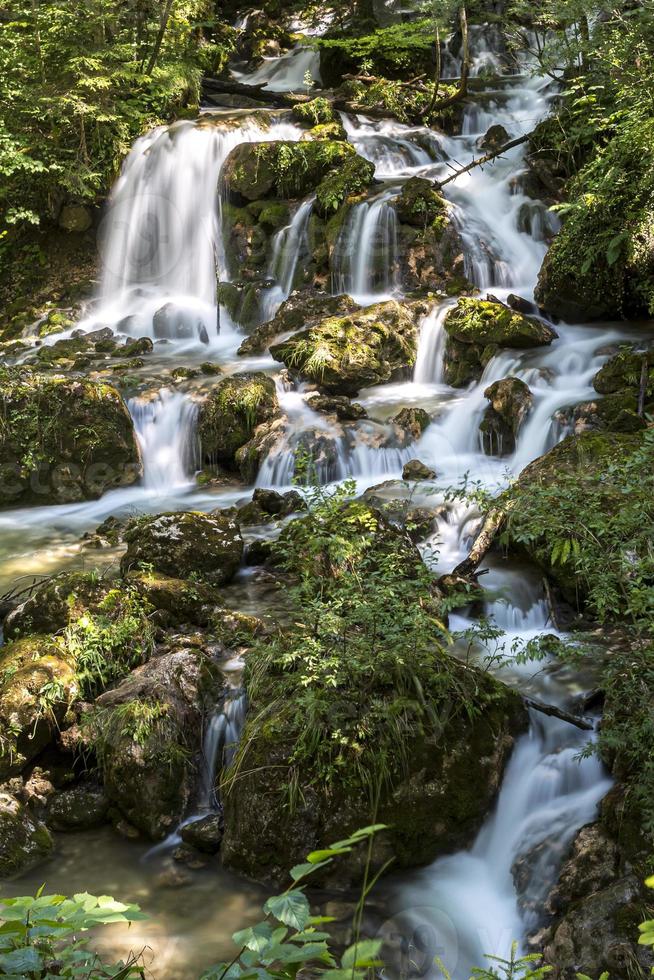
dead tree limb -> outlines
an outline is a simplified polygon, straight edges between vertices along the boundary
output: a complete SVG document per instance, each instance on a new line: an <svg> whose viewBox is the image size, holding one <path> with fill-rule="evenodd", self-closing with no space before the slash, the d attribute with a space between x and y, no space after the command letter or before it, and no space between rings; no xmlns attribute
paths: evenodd
<svg viewBox="0 0 654 980"><path fill-rule="evenodd" d="M439 188L455 180L460 176L475 168L491 161L500 156L507 151L528 141L531 134L524 134L524 135L506 143L496 151L490 152L479 158L475 159L465 166L455 171L442 181L436 182Z"/></svg>
<svg viewBox="0 0 654 980"><path fill-rule="evenodd" d="M350 81L357 81L366 84L373 84L381 82L388 82L389 79L377 76L347 73L342 76L343 80ZM393 83L400 87L414 87L425 91L426 87L422 83L425 75L421 75L407 81Z"/></svg>
<svg viewBox="0 0 654 980"><path fill-rule="evenodd" d="M639 389L637 412L638 416L642 418L644 414L645 403L647 386L648 386L649 374L648 356L645 352L642 357L641 371Z"/></svg>
<svg viewBox="0 0 654 980"><path fill-rule="evenodd" d="M474 574L490 548L496 535L500 531L506 520L507 514L505 509L495 508L487 515L467 557L454 568L452 576L467 578Z"/></svg>
<svg viewBox="0 0 654 980"><path fill-rule="evenodd" d="M539 712L548 716L557 718L585 731L590 731L594 730L594 724L590 721L573 714L562 709L557 706L545 703L533 698L522 695L524 703L528 706Z"/></svg>
<svg viewBox="0 0 654 980"><path fill-rule="evenodd" d="M452 105L462 100L467 94L471 63L468 24L465 4L461 5L459 17L462 35L462 58L461 75L459 81L459 85L455 93L437 102L430 107L432 113L438 113Z"/></svg>
<svg viewBox="0 0 654 980"><path fill-rule="evenodd" d="M432 115L438 100L438 96L441 80L442 67L441 54L440 29L436 24L435 45L435 56L434 87L431 101L425 114L428 117Z"/></svg>

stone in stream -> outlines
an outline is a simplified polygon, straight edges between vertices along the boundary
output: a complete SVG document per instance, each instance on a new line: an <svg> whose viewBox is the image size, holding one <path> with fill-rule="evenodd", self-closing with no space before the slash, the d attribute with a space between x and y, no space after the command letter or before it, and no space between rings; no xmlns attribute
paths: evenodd
<svg viewBox="0 0 654 980"><path fill-rule="evenodd" d="M98 698L87 722L89 737L94 744L101 746L102 770L105 790L110 800L130 823L151 839L158 840L166 836L181 820L195 783L196 773L193 758L201 739L203 719L208 708L214 705L223 678L214 662L199 648L181 648L154 658L134 671L116 687Z"/></svg>
<svg viewBox="0 0 654 980"><path fill-rule="evenodd" d="M256 327L249 337L245 338L238 350L240 356L265 353L271 342L281 335L294 332L318 324L321 320L331 316L349 315L361 308L352 298L346 295L333 296L326 294L307 294L298 292L289 297L277 310L273 319Z"/></svg>
<svg viewBox="0 0 654 980"><path fill-rule="evenodd" d="M10 793L3 790L0 793L0 879L9 878L27 870L50 856L54 848L54 842L47 828L33 816L29 808Z"/></svg>
<svg viewBox="0 0 654 980"><path fill-rule="evenodd" d="M405 407L389 420L396 426L409 436L412 440L417 441L427 428L431 422L431 417L424 409L415 407Z"/></svg>
<svg viewBox="0 0 654 980"><path fill-rule="evenodd" d="M141 477L142 465L131 417L120 394L110 385L81 378L71 378L37 372L25 366L0 370L0 405L5 423L0 438L0 505L65 503L98 498L109 489L133 484Z"/></svg>
<svg viewBox="0 0 654 980"><path fill-rule="evenodd" d="M263 373L244 373L230 376L219 382L211 389L207 397L200 405L197 426L203 460L210 464L219 464L233 470L238 468L237 453L250 442L258 426L270 422L279 416L280 412L274 380Z"/></svg>
<svg viewBox="0 0 654 980"><path fill-rule="evenodd" d="M210 813L183 825L179 831L183 841L199 851L210 854L216 854L219 850L223 835L223 821L222 814L216 813Z"/></svg>
<svg viewBox="0 0 654 980"><path fill-rule="evenodd" d="M526 349L550 344L558 336L552 327L535 318L525 316L498 302L464 297L448 313L445 319L444 328L447 336L444 352L444 369L446 382L454 387L462 387L481 378L484 368L500 349L507 348Z"/></svg>
<svg viewBox="0 0 654 980"><path fill-rule="evenodd" d="M58 792L49 800L46 819L47 824L52 830L68 832L88 829L101 825L106 821L109 807L109 801L102 787L98 784L83 782L75 786Z"/></svg>
<svg viewBox="0 0 654 980"><path fill-rule="evenodd" d="M418 335L416 315L410 307L392 300L370 306L349 316L331 316L269 349L275 360L285 363L292 376L317 384L320 391L328 394L355 396L363 388L407 377L415 361Z"/></svg>
<svg viewBox="0 0 654 980"><path fill-rule="evenodd" d="M140 569L152 570L176 578L195 575L211 585L221 585L233 579L240 564L243 550L243 543L238 526L234 521L218 514L210 515L197 512L173 512L150 517L138 518L129 525L125 535L127 550L120 564L123 574Z"/></svg>
<svg viewBox="0 0 654 980"><path fill-rule="evenodd" d="M533 395L528 386L518 378L510 377L495 382L484 391L484 396L490 403L486 409L480 427L484 452L488 455L508 456L515 451L518 432L533 404Z"/></svg>
<svg viewBox="0 0 654 980"><path fill-rule="evenodd" d="M356 421L368 418L365 408L357 402L353 402L345 396L334 395L332 396L316 394L309 397L308 404L310 408L323 414L335 416L338 421Z"/></svg>
<svg viewBox="0 0 654 980"><path fill-rule="evenodd" d="M477 147L487 152L494 152L501 148L504 144L508 142L510 138L506 128L500 124L494 124L488 129L484 135L477 140Z"/></svg>
<svg viewBox="0 0 654 980"><path fill-rule="evenodd" d="M414 459L409 461L404 465L402 473L402 480L409 481L431 480L436 477L436 472L418 459Z"/></svg>

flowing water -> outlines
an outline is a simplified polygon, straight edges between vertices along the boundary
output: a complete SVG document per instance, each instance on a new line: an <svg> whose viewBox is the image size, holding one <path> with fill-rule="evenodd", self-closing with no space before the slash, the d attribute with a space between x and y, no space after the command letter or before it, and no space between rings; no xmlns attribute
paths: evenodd
<svg viewBox="0 0 654 980"><path fill-rule="evenodd" d="M413 380L363 391L359 399L372 419L340 426L311 409L309 393L275 377L287 427L262 465L255 484L283 488L292 484L295 449L309 442L320 450L318 473L326 484L354 475L361 488L400 476L404 461L417 456L436 471L428 503L445 505L438 529L424 554L438 572L450 570L466 553L477 516L469 505L445 503L445 490L467 475L494 491L565 434L553 419L556 411L592 396L591 378L606 357L606 346L626 336L624 328L557 325L558 340L543 350L503 351L490 361L480 382L460 391L448 387L443 378L444 319L450 300L424 316ZM85 331L108 325L121 335L152 337L156 342L151 363L165 374L173 366L198 364L210 355L227 371L280 368L268 358L236 359L242 332L216 304L216 282L230 277L222 235L220 171L230 150L244 141L299 139L303 131L277 112L217 112L155 130L135 143L113 193L104 224L103 285L80 326ZM399 957L423 955L426 975L437 954L456 980L464 980L486 953L506 954L513 939L522 940L538 924L564 848L579 827L592 818L609 782L596 759L577 759L588 737L564 722L533 715L529 732L518 740L496 804L470 850L443 859L386 887L390 920L383 929L390 946L401 936ZM248 489L199 489L193 478L198 465L195 426L197 399L210 379L178 388L166 381L139 389L129 401L142 453L144 476L138 485L110 492L98 501L6 511L0 514L0 581L12 583L21 575L79 564L99 568L116 557L86 550L79 539L107 516L182 508L209 510L249 498ZM477 141L491 123L504 125L511 138L529 130L545 115L554 92L542 79L509 75L477 106L467 108L457 137L355 115L342 117L349 139L373 163L381 185L352 209L338 240L332 291L351 293L363 304L402 294L396 278L397 234L392 199L412 175L441 179L478 154ZM141 902L156 920L126 943L152 945L155 975L169 980L196 976L202 966L228 952L227 933L246 924L261 893L214 866L198 874L178 899L168 888L165 852L142 864L145 845L116 839L104 831L60 839L54 861L9 887L17 892L45 881L48 888L72 891L86 886ZM522 192L523 147L517 147L490 165L470 171L444 188L464 243L466 272L476 285L504 299L512 291L529 301L554 223L545 208ZM496 596L485 611L506 633L506 647L551 630L539 580L531 572L508 566L490 566L485 582ZM478 432L487 384L511 374L525 380L535 401L510 458L483 454ZM228 761L243 722L245 703L236 681L207 724L196 816L215 807L215 774ZM262 312L268 317L293 290L307 250L306 236L313 203L307 198L275 238L268 271L271 282ZM275 90L302 89L307 70L319 81L314 51L299 46L286 56L268 60L246 80ZM552 703L568 705L583 685L548 664L537 669L498 667L516 685ZM400 407L425 406L433 420L417 444L403 443L388 420ZM487 32L474 31L475 74L501 69L503 58ZM469 620L453 617L453 629L467 629ZM247 593L251 579L243 572L240 583Z"/></svg>

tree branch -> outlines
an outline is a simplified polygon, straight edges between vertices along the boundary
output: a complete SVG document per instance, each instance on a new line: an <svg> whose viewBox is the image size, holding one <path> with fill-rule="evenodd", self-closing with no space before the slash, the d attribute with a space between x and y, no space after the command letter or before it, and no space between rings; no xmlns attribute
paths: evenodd
<svg viewBox="0 0 654 980"><path fill-rule="evenodd" d="M498 149L472 161L465 166L455 171L444 180L436 182L439 188L455 180L461 175L498 157L510 149L527 142L531 135L529 133L508 142Z"/></svg>

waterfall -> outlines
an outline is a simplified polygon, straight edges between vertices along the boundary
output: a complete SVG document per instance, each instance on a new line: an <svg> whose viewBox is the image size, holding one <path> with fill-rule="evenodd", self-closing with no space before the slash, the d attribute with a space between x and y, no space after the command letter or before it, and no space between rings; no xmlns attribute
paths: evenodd
<svg viewBox="0 0 654 980"><path fill-rule="evenodd" d="M203 743L201 779L198 804L199 813L206 812L218 807L215 784L218 773L229 766L233 759L239 739L245 723L247 704L246 694L242 688L230 688L208 723Z"/></svg>
<svg viewBox="0 0 654 980"><path fill-rule="evenodd" d="M134 336L149 336L157 339L214 342L218 331L216 303L217 271L221 280L226 277L218 187L222 165L233 148L245 142L300 139L301 128L271 116L270 124L245 116L240 125L209 116L196 121L184 121L156 129L135 142L112 193L101 229L102 280L97 309L81 328L90 329L108 325L119 332Z"/></svg>
<svg viewBox="0 0 654 980"><path fill-rule="evenodd" d="M392 296L396 288L396 270L398 250L397 237L397 220L394 208L388 203L393 194L389 192L374 200L362 202L352 208L338 237L334 250L332 265L332 292L337 293L347 293L364 306Z"/></svg>
<svg viewBox="0 0 654 980"><path fill-rule="evenodd" d="M186 394L161 388L154 397L135 397L129 400L128 407L133 419L143 461L143 487L161 494L193 485L193 473L199 466L196 436L197 405Z"/></svg>
<svg viewBox="0 0 654 980"><path fill-rule="evenodd" d="M267 274L277 284L266 291L263 303L262 317L264 321L272 319L282 302L287 299L292 291L296 274L301 258L307 255L309 250L308 229L314 201L314 196L300 204L289 224L276 233L273 242L273 248Z"/></svg>
<svg viewBox="0 0 654 980"><path fill-rule="evenodd" d="M250 85L263 85L266 90L279 92L307 90L306 77L311 78L311 85L320 83L320 56L317 50L299 44L289 52L279 57L264 59L263 63L259 69L252 73L232 72L233 77Z"/></svg>

